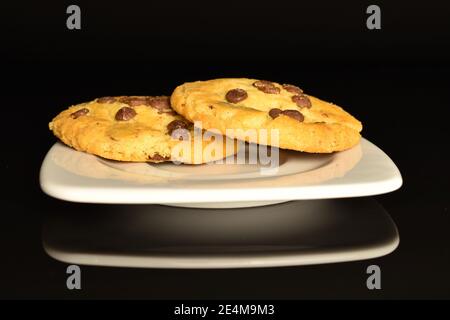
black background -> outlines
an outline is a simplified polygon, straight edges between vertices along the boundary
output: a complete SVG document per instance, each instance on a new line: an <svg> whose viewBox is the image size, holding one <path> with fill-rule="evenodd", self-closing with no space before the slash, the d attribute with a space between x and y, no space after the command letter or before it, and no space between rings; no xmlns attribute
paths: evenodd
<svg viewBox="0 0 450 320"><path fill-rule="evenodd" d="M2 2L1 14L2 144L0 162L2 170L2 199L0 298L180 298L450 298L449 172L447 156L449 131L448 120L450 77L450 8L445 1L410 2L406 1L374 2L382 9L382 30L369 31L365 26L367 1L240 1L148 1L138 2L74 1L82 10L82 30L76 31L66 29L66 7L73 2ZM342 105L364 123L363 135L383 149L397 163L405 182L401 190L376 198L390 214L399 228L401 244L395 252L385 257L368 261L301 267L236 270L157 270L83 267L83 290L75 293L65 288L65 265L50 258L44 253L41 243L42 216L50 210L65 210L76 205L49 198L39 189L38 174L43 157L55 140L46 126L52 117L68 105L107 95L168 95L175 86L186 81L233 76L251 77L298 84L308 93ZM368 291L365 286L367 265L374 263L382 268L382 291Z"/></svg>

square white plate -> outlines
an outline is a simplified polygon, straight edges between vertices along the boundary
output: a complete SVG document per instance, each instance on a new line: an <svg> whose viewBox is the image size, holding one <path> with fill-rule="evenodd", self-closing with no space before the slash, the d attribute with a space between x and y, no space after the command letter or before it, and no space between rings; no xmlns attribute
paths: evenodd
<svg viewBox="0 0 450 320"><path fill-rule="evenodd" d="M361 139L361 143L350 150L329 154L312 154L283 150L279 150L279 169L269 175L260 164L218 164L188 165L117 162L104 159L85 153L77 151L60 143L55 143L46 156L41 167L40 181L43 191L49 195L67 201L91 203L156 204L165 204L192 207L235 207L256 206L295 200L323 199L368 196L391 192L399 188L403 184L400 172L390 158L380 149L366 139Z"/></svg>

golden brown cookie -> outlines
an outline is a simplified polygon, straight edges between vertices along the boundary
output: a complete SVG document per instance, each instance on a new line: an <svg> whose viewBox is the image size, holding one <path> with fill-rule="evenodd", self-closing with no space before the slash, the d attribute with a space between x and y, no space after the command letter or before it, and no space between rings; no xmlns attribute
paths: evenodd
<svg viewBox="0 0 450 320"><path fill-rule="evenodd" d="M228 78L186 83L176 88L171 97L172 107L180 114L192 122L199 121L204 129L210 130L214 129L231 137L252 142L278 146L282 148L315 153L326 153L348 149L359 142L362 126L360 122L340 107L306 94L297 86L253 79L239 78L234 79ZM270 132L274 129L278 130L278 139L270 138ZM268 132L268 140L263 140L261 135L263 131ZM258 132L257 136L247 134L253 130Z"/></svg>
<svg viewBox="0 0 450 320"><path fill-rule="evenodd" d="M213 139L202 139L201 132L194 133L192 124L182 117L174 112L170 105L169 97L126 96L118 97L103 97L93 101L72 106L55 117L49 124L50 130L65 143L77 150L86 152L110 159L122 161L152 162L175 161L192 164L204 163L224 158L236 152L236 146L233 140L218 135Z"/></svg>

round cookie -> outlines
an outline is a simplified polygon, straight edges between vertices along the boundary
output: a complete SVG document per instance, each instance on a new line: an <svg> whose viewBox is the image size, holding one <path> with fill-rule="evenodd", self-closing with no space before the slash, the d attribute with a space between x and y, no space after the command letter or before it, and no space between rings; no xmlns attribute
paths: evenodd
<svg viewBox="0 0 450 320"><path fill-rule="evenodd" d="M49 124L50 130L66 144L78 150L94 154L109 159L122 161L151 162L176 161L191 164L198 164L218 160L237 152L234 140L219 135L212 139L202 139L201 131L196 130L195 134L192 124L175 112L170 105L169 97L161 96L157 97L141 96L101 97L93 101L72 106L55 117Z"/></svg>
<svg viewBox="0 0 450 320"><path fill-rule="evenodd" d="M314 153L328 153L347 149L359 143L362 126L360 122L340 107L306 94L299 87L288 84L280 84L268 81L242 78L230 78L186 83L177 87L171 97L171 106L180 114L192 122L201 121L203 129L211 130L215 129L222 133L234 138L251 142L273 145L281 148ZM275 140L270 140L270 133L272 129L278 130L279 138ZM261 138L263 130L269 135L267 140ZM256 130L258 135L248 135L248 130Z"/></svg>

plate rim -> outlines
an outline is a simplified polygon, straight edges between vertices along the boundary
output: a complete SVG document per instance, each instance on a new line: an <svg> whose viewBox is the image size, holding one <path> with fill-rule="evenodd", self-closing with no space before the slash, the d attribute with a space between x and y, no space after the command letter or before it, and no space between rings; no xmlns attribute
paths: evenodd
<svg viewBox="0 0 450 320"><path fill-rule="evenodd" d="M244 189L216 188L198 188L186 189L163 187L152 187L148 185L124 185L120 180L114 183L105 179L106 184L101 187L89 187L89 180L94 178L79 176L54 164L50 158L52 151L61 142L56 142L49 150L42 164L39 177L41 189L48 195L61 200L86 203L137 204L170 204L195 202L200 203L263 201L271 200L278 201L325 199L370 196L392 192L400 188L403 184L403 180L399 170L390 157L374 144L367 139L361 138L362 157L357 165L344 175L344 182L333 179L323 183L284 187L269 187L245 188L246 192L228 192L232 190L242 190ZM356 167L366 165L368 155L364 153L365 149L376 154L383 163L384 167L389 169L389 178L375 180L363 181L349 175L355 175ZM79 185L69 184L63 180L67 174L85 183ZM53 170L59 170L59 172L50 172ZM148 196L151 190L151 197ZM352 177L355 181L351 182Z"/></svg>

